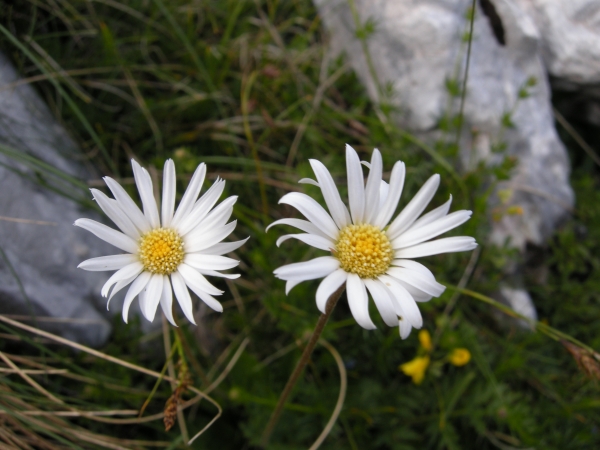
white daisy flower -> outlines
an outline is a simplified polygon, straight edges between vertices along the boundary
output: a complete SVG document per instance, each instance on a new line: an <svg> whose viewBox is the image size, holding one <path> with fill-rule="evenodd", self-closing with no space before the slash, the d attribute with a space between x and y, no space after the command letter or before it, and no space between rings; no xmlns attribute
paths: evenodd
<svg viewBox="0 0 600 450"><path fill-rule="evenodd" d="M399 326L401 338L405 339L413 328L422 328L422 317L416 302L425 302L442 294L446 288L436 281L431 271L413 259L442 253L468 251L477 246L474 238L464 236L430 240L468 221L473 212L464 210L448 214L452 198L441 206L421 216L437 190L440 180L439 174L433 175L399 214L390 222L399 202L405 180L405 164L399 161L394 165L389 184L382 180L382 160L380 152L375 148L370 163L363 162L370 170L366 185L358 155L352 147L346 146L349 210L342 201L331 174L319 160L309 160L317 180L303 179L299 182L319 186L330 214L316 201L307 195L297 192L288 193L278 202L294 206L309 220L281 219L268 226L281 224L293 226L306 233L284 235L277 240L278 246L287 239L294 238L319 249L331 252L331 256L319 257L309 261L282 266L274 271L275 276L286 281L286 294L295 286L303 281L324 278L316 292L317 307L324 313L328 298L345 282L350 310L358 324L367 329L375 329L368 310L368 291L387 326Z"/></svg>
<svg viewBox="0 0 600 450"><path fill-rule="evenodd" d="M115 199L110 198L97 189L91 189L95 201L121 231L116 230L90 219L79 219L73 224L91 232L101 239L128 253L87 259L77 267L90 271L104 271L117 270L104 285L101 292L104 297L110 295L107 305L115 294L129 285L122 311L124 322L128 321L128 311L135 297L139 295L140 309L147 320L153 321L159 303L168 321L175 325L172 309L173 291L183 312L189 321L195 324L192 303L188 288L215 311L222 312L223 306L212 296L224 293L206 280L205 275L236 279L240 274L224 274L217 271L236 267L240 262L222 255L238 248L248 239L229 243L220 242L234 230L237 221L226 223L231 216L237 196L229 197L213 209L225 186L225 181L218 178L202 197L198 198L206 173L204 162L198 166L175 212L176 179L174 162L170 159L165 162L163 177L162 205L160 214L153 192L152 181L148 172L132 159L132 165L136 184L143 206L143 213L120 184L108 177L103 178Z"/></svg>

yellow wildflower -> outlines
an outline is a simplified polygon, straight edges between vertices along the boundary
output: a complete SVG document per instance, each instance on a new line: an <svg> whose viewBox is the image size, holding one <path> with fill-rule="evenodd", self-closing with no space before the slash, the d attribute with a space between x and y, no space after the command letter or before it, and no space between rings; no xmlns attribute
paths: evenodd
<svg viewBox="0 0 600 450"><path fill-rule="evenodd" d="M456 366L461 366L465 365L469 362L471 358L471 354L467 349L463 348L455 348L451 353L448 358L450 363Z"/></svg>
<svg viewBox="0 0 600 450"><path fill-rule="evenodd" d="M433 348L430 333L426 330L424 329L418 332L418 338L423 349L427 351L427 352L431 352L432 348Z"/></svg>
<svg viewBox="0 0 600 450"><path fill-rule="evenodd" d="M430 356L417 356L412 360L406 363L400 365L399 368L405 375L412 377L412 381L416 384L420 384L423 380L427 369L430 363Z"/></svg>

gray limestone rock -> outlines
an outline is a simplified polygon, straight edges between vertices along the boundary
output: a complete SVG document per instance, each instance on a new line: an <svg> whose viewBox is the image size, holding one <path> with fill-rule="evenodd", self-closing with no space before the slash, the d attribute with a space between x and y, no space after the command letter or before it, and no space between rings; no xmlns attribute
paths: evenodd
<svg viewBox="0 0 600 450"><path fill-rule="evenodd" d="M600 83L600 3L596 0L517 0L534 20L541 37L541 53L545 66L550 74L563 80L579 84Z"/></svg>
<svg viewBox="0 0 600 450"><path fill-rule="evenodd" d="M500 244L507 243L522 250L527 243L541 244L568 215L574 200L572 190L568 182L569 164L565 149L554 128L547 75L542 56L541 35L534 20L517 0L487 0L479 3L475 16L471 58L464 113L464 130L460 143L463 168L469 169L482 160L496 165L506 154L518 158L518 165L511 180L499 186L502 197L492 197L493 207L507 203L522 208L522 215L506 214L493 223L491 241ZM315 0L330 35L334 52L345 52L358 75L375 101L381 100L378 85L390 84L393 88L392 102L400 111L396 118L398 124L430 140L440 136L433 130L444 115L458 113L459 99L451 97L446 86L448 80L461 78L466 55L466 47L462 37L468 29L467 11L472 2L466 0L355 0L356 10L362 24L374 23L374 31L366 41L374 71L370 69L360 42L356 35L356 26L348 2L341 0ZM526 98L520 98L519 93L531 78L537 80ZM515 127L503 126L503 116L510 112ZM492 152L495 144L506 143L506 151L500 154ZM480 6L484 2L487 6L485 13Z"/></svg>
<svg viewBox="0 0 600 450"><path fill-rule="evenodd" d="M492 211L514 207L523 214L498 214L492 222L491 242L501 245L506 244L524 251L528 242L540 246L571 213L575 197L569 183L569 163L565 149L555 130L547 72L570 83L597 83L600 79L600 2L589 0L479 0L476 4L471 57L464 112L464 126L460 142L462 169L469 170L481 161L496 165L506 156L513 156L519 161L511 179L499 185L495 195L490 198ZM448 80L462 80L467 54L464 36L469 30L468 10L472 3L468 0L356 0L351 3L344 0L314 0L329 33L332 52L345 54L373 100L382 102L380 86L392 86L392 97L384 99L397 107L396 123L430 142L441 137L436 127L442 117L457 115L461 101L449 94ZM505 287L502 294L512 306L534 318L535 311L525 290ZM366 40L368 59L357 35L369 27L373 30ZM535 86L527 87L528 96L519 95L529 80L536 80ZM502 142L507 148L499 153L493 150ZM508 112L513 126L502 124ZM515 264L509 264L508 272L515 269Z"/></svg>
<svg viewBox="0 0 600 450"><path fill-rule="evenodd" d="M95 217L94 212L83 208L75 201L51 190L55 188L70 196L90 197L84 189L76 189L40 168L35 168L22 159L32 156L69 175L84 180L90 177L80 162L81 154L64 129L55 120L44 103L29 85L12 86L19 78L14 68L5 56L0 53L0 161L0 246L2 250L0 257L0 313L28 317L34 312L40 327L68 338L92 346L100 346L106 341L111 328L106 315L106 302L99 295L101 285L108 277L107 273L88 272L75 268L85 258L114 253L114 249L85 231L72 225L79 217ZM30 318L24 317L29 324L35 323ZM17 155L9 153L12 148Z"/></svg>

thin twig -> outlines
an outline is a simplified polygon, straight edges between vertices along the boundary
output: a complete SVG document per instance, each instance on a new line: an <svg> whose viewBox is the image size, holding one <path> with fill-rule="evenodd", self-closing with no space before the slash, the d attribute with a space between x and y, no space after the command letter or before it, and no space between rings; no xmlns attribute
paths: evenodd
<svg viewBox="0 0 600 450"><path fill-rule="evenodd" d="M557 121L565 130L580 146L592 159L597 165L600 165L600 158L593 149L570 124L559 111L555 108L553 108L553 114Z"/></svg>
<svg viewBox="0 0 600 450"><path fill-rule="evenodd" d="M331 295L327 302L325 313L320 316L311 337L304 350L297 364L281 394L275 409L271 416L262 436L260 446L264 449L269 441L272 433L280 417L287 400L304 369L307 364L325 326L339 299L345 288L345 283L338 290Z"/></svg>
<svg viewBox="0 0 600 450"><path fill-rule="evenodd" d="M557 341L566 340L586 350L592 354L598 353L593 348L573 337L551 326L539 321L532 319L489 297L474 291L467 289L463 289L449 285L445 285L448 289L456 291L476 299L493 306L504 313L512 317L521 319L525 321L535 329L542 332L552 339Z"/></svg>
<svg viewBox="0 0 600 450"><path fill-rule="evenodd" d="M457 286L460 289L465 288L475 268L481 252L481 246L478 246L471 254L469 261ZM448 302L441 317L448 318L461 294L461 291L455 291L451 298ZM439 322L444 325L442 325L437 328L433 339L433 347L435 348L448 321L444 320Z"/></svg>
<svg viewBox="0 0 600 450"><path fill-rule="evenodd" d="M469 71L471 56L475 15L476 5L476 0L472 0L469 35L469 39L468 44L465 71L461 93L461 99L458 119L458 123L456 139L455 144L458 148L463 124L464 109Z"/></svg>
<svg viewBox="0 0 600 450"><path fill-rule="evenodd" d="M347 73L350 64L345 64L338 69L327 79L320 84L314 96L310 111L305 115L298 129L290 148L286 162L286 166L291 166L294 160L301 141L310 123L315 115L328 88L332 86L343 74ZM323 64L328 61L328 58L324 58Z"/></svg>
<svg viewBox="0 0 600 450"><path fill-rule="evenodd" d="M242 342L236 352L233 356L228 364L220 375L213 381L209 387L204 390L207 394L211 392L216 389L228 374L233 368L245 349L248 344L249 344L250 340L247 336Z"/></svg>
<svg viewBox="0 0 600 450"><path fill-rule="evenodd" d="M165 315L163 313L162 318L162 324L164 348L167 361L167 366L170 378L172 378L171 385L172 390L175 391L179 383L176 379L176 375L172 358L172 350L170 336L170 329ZM185 421L181 407L177 406L177 420L183 441L188 443L189 437Z"/></svg>
<svg viewBox="0 0 600 450"><path fill-rule="evenodd" d="M340 389L338 398L333 412L326 426L313 445L308 450L317 450L329 434L338 418L343 406L347 388L347 373L342 359L338 351L333 346L323 339L319 339L319 343L325 347L333 356L337 364L340 376Z"/></svg>
<svg viewBox="0 0 600 450"><path fill-rule="evenodd" d="M262 211L265 216L268 214L268 204L263 177L263 173L260 159L258 155L256 146L248 120L248 109L249 97L252 86L259 72L253 71L248 77L244 76L242 80L241 107L243 118L243 128L255 162L256 169L262 206Z"/></svg>

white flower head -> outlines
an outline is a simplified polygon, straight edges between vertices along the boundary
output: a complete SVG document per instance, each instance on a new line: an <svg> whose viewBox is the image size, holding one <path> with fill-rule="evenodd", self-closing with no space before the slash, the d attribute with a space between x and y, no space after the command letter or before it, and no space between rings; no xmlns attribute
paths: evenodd
<svg viewBox="0 0 600 450"><path fill-rule="evenodd" d="M345 283L350 310L358 324L367 329L375 329L368 310L368 290L385 323L389 326L399 326L401 338L405 339L413 328L422 328L422 317L416 302L425 302L442 294L446 288L436 281L431 271L412 259L436 254L473 250L477 245L474 238L464 236L430 240L468 221L472 212L463 210L448 214L452 198L441 206L421 216L439 186L440 178L437 174L432 176L398 215L390 222L399 202L405 180L405 164L399 161L394 165L389 184L382 180L382 160L380 152L375 148L370 163L362 162L370 170L365 187L363 171L356 150L346 145L349 209L343 203L330 173L319 160L309 160L317 180L304 179L299 182L317 185L321 190L330 214L316 201L305 194L294 192L287 194L279 201L297 208L308 220L294 219L281 219L270 225L284 224L298 228L305 233L284 235L277 240L278 246L287 239L294 238L319 249L331 252L331 256L319 257L309 261L282 266L274 271L276 277L286 281L286 294L301 281L324 278L316 292L317 307L324 313L328 297Z"/></svg>
<svg viewBox="0 0 600 450"><path fill-rule="evenodd" d="M222 255L238 248L248 239L229 243L220 242L234 230L237 221L227 222L232 214L236 196L229 197L214 208L225 187L225 181L218 178L202 197L198 198L206 173L204 162L198 166L176 210L175 206L176 182L174 162L170 159L165 162L163 177L162 205L160 213L154 196L151 175L133 159L132 164L136 184L143 206L143 213L120 184L108 177L103 178L115 199L110 198L97 189L91 189L94 199L121 232L89 219L79 219L73 224L91 232L101 239L128 253L87 259L77 267L90 271L116 271L104 285L101 292L104 297L110 295L107 305L116 293L130 285L125 297L122 314L126 323L129 309L135 297L139 296L140 308L146 319L152 322L159 304L168 320L175 326L172 309L173 292L183 312L189 321L195 324L192 303L188 288L215 311L222 312L223 306L212 296L224 293L206 280L205 275L236 279L240 274L225 274L217 271L236 267L240 262Z"/></svg>

